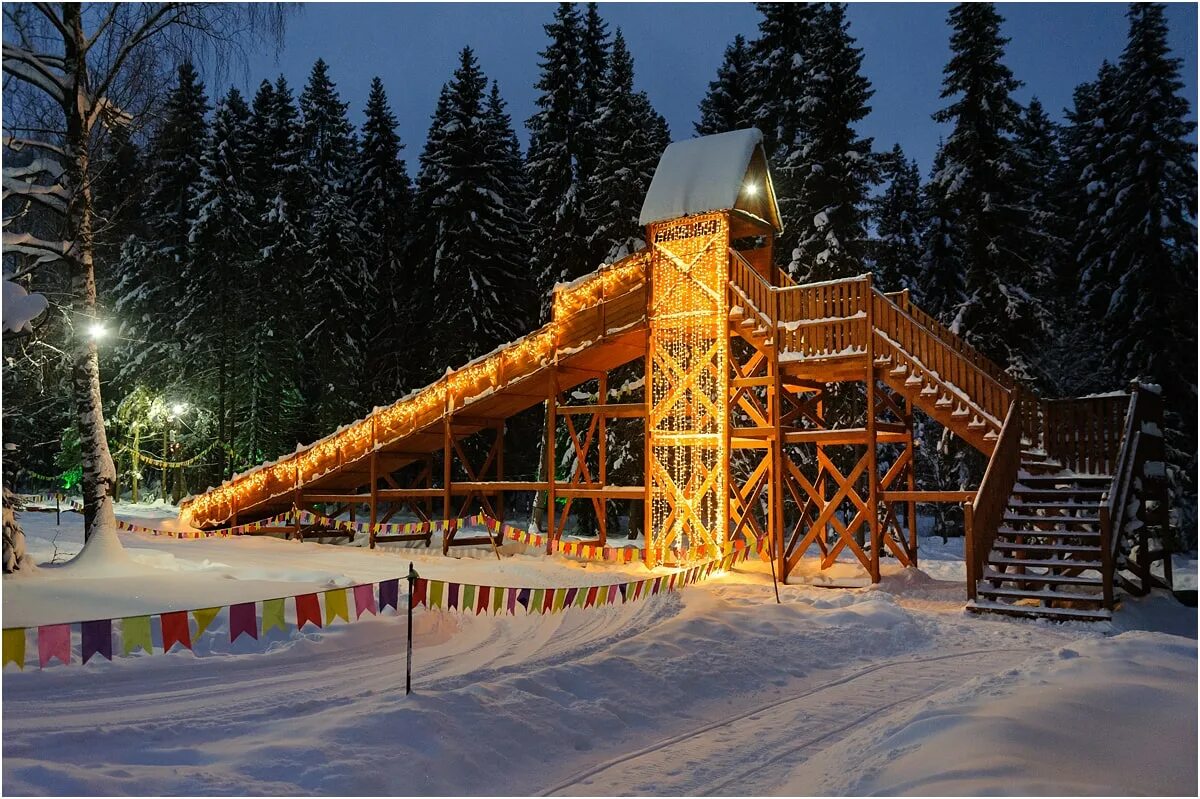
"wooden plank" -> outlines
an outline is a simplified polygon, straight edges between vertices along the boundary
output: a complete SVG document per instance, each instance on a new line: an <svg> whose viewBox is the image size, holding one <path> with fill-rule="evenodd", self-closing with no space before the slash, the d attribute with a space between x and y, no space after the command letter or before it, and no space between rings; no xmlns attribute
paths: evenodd
<svg viewBox="0 0 1200 799"><path fill-rule="evenodd" d="M915 502L930 503L949 502L956 503L974 500L976 492L967 490L959 491L949 490L945 491L903 490L880 491L880 499L885 502Z"/></svg>
<svg viewBox="0 0 1200 799"><path fill-rule="evenodd" d="M636 499L644 498L645 486L607 486L585 487L568 487L561 485L556 488L557 495L572 498Z"/></svg>
<svg viewBox="0 0 1200 799"><path fill-rule="evenodd" d="M560 405L557 409L558 415L596 414L602 411L603 418L641 418L646 415L647 407L644 403L626 403L622 404L614 403L605 405Z"/></svg>

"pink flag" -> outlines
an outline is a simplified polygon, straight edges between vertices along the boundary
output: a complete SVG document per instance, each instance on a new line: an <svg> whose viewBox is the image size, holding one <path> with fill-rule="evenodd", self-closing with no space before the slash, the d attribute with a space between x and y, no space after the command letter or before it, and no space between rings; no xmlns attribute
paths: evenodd
<svg viewBox="0 0 1200 799"><path fill-rule="evenodd" d="M616 598L618 594L618 585L614 584L609 587L607 604L611 605L615 603Z"/></svg>
<svg viewBox="0 0 1200 799"><path fill-rule="evenodd" d="M63 664L69 664L71 655L70 632L70 624L38 626L38 646L40 667L45 668L53 657L58 657Z"/></svg>
<svg viewBox="0 0 1200 799"><path fill-rule="evenodd" d="M356 619L360 617L364 611L368 612L372 615L377 615L377 609L373 584L354 585L354 594L356 609Z"/></svg>

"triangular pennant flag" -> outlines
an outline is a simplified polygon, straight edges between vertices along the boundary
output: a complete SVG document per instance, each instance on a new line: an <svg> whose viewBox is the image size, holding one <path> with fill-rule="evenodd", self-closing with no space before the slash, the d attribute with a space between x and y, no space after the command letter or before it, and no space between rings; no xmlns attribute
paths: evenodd
<svg viewBox="0 0 1200 799"><path fill-rule="evenodd" d="M587 589L585 587L576 589L573 606L579 608L583 608L587 593Z"/></svg>
<svg viewBox="0 0 1200 799"><path fill-rule="evenodd" d="M541 613L543 609L544 599L545 594L544 589L533 589L533 591L529 603L528 611L530 614L535 613Z"/></svg>
<svg viewBox="0 0 1200 799"><path fill-rule="evenodd" d="M325 605L325 626L329 626L333 621L339 617L348 622L350 621L349 615L347 594L345 589L339 588L324 591Z"/></svg>
<svg viewBox="0 0 1200 799"><path fill-rule="evenodd" d="M516 600L517 602L528 610L530 610L530 606L531 590L527 588L517 589Z"/></svg>
<svg viewBox="0 0 1200 799"><path fill-rule="evenodd" d="M298 630L303 630L306 623L311 622L318 628L322 627L320 602L316 594L304 594L294 597Z"/></svg>
<svg viewBox="0 0 1200 799"><path fill-rule="evenodd" d="M618 585L619 594L623 603L628 601L627 593L629 585L628 583L622 583Z"/></svg>
<svg viewBox="0 0 1200 799"><path fill-rule="evenodd" d="M262 602L262 632L265 634L272 629L276 629L286 632L288 628L285 618L285 606L283 598L266 600Z"/></svg>
<svg viewBox="0 0 1200 799"><path fill-rule="evenodd" d="M549 613L552 608L554 596L554 589L543 589L543 600L541 604L541 612L545 614Z"/></svg>
<svg viewBox="0 0 1200 799"><path fill-rule="evenodd" d="M149 616L138 616L122 618L122 633L123 655L128 656L139 646L147 653L152 655L153 649L151 627L151 621Z"/></svg>
<svg viewBox="0 0 1200 799"><path fill-rule="evenodd" d="M599 607L607 604L608 592L609 586L599 586L597 592L595 605Z"/></svg>
<svg viewBox="0 0 1200 799"><path fill-rule="evenodd" d="M422 578L418 578L414 581L410 601L410 605L414 607L427 604L428 579Z"/></svg>
<svg viewBox="0 0 1200 799"><path fill-rule="evenodd" d="M359 619L364 612L368 612L372 615L377 615L377 609L374 586L371 584L355 585L353 589L356 612L355 618Z"/></svg>
<svg viewBox="0 0 1200 799"><path fill-rule="evenodd" d="M160 621L162 636L162 647L164 653L168 653L177 642L191 651L192 646L187 612L182 610L177 612L165 613L160 614Z"/></svg>
<svg viewBox="0 0 1200 799"><path fill-rule="evenodd" d="M430 581L429 586L429 609L441 609L443 606L443 600L446 584L444 581Z"/></svg>
<svg viewBox="0 0 1200 799"><path fill-rule="evenodd" d="M515 610L518 594L518 589L508 588L505 590L506 596L506 608L508 615L515 615Z"/></svg>
<svg viewBox="0 0 1200 799"><path fill-rule="evenodd" d="M475 607L476 616L486 611L490 604L490 590L488 586L480 586L477 591L477 601Z"/></svg>
<svg viewBox="0 0 1200 799"><path fill-rule="evenodd" d="M71 655L70 636L70 624L38 626L38 640L39 662L42 668L46 667L53 658L57 657L64 664L69 664Z"/></svg>
<svg viewBox="0 0 1200 799"><path fill-rule="evenodd" d="M381 611L389 607L398 610L398 590L399 578L387 580L379 582L379 594L378 609Z"/></svg>
<svg viewBox="0 0 1200 799"><path fill-rule="evenodd" d="M579 592L579 588L573 587L566 589L566 591L563 602L563 608L570 607L575 604L576 598Z"/></svg>
<svg viewBox="0 0 1200 799"><path fill-rule="evenodd" d="M552 613L557 613L562 610L567 589L563 588L558 588L553 591L551 610Z"/></svg>
<svg viewBox="0 0 1200 799"><path fill-rule="evenodd" d="M85 665L93 655L99 654L111 661L112 657L112 623L110 619L81 622L81 660Z"/></svg>
<svg viewBox="0 0 1200 799"><path fill-rule="evenodd" d="M598 591L597 586L592 586L587 590L584 608L591 607L595 604Z"/></svg>
<svg viewBox="0 0 1200 799"><path fill-rule="evenodd" d="M461 607L462 611L467 612L471 611L475 609L475 597L478 586L470 585L463 586L461 598Z"/></svg>
<svg viewBox="0 0 1200 799"><path fill-rule="evenodd" d="M230 626L229 633L231 643L235 641L243 634L247 634L253 639L257 640L258 636L257 621L254 602L231 605L229 609Z"/></svg>
<svg viewBox="0 0 1200 799"><path fill-rule="evenodd" d="M496 615L500 613L504 601L505 589L500 587L493 587L491 590L491 611L492 615Z"/></svg>
<svg viewBox="0 0 1200 799"><path fill-rule="evenodd" d="M459 596L461 588L460 584L454 583L448 583L448 596L446 606L447 609L458 609Z"/></svg>
<svg viewBox="0 0 1200 799"><path fill-rule="evenodd" d="M197 639L206 631L218 614L221 608L217 607L193 610L192 615L196 622L197 627L195 635Z"/></svg>
<svg viewBox="0 0 1200 799"><path fill-rule="evenodd" d="M655 578L652 585L651 595L656 595L660 592L662 585L663 578L664 577L660 576Z"/></svg>
<svg viewBox="0 0 1200 799"><path fill-rule="evenodd" d="M3 666L11 662L16 663L21 671L23 669L25 660L26 640L26 628L20 628L3 629L2 636Z"/></svg>

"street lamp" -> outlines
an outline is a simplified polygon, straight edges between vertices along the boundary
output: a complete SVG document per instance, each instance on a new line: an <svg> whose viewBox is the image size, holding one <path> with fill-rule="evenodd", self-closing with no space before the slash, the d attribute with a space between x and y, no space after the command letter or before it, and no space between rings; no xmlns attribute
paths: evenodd
<svg viewBox="0 0 1200 799"><path fill-rule="evenodd" d="M105 326L100 322L94 322L87 328L88 336L93 340L97 342L106 337L108 332Z"/></svg>

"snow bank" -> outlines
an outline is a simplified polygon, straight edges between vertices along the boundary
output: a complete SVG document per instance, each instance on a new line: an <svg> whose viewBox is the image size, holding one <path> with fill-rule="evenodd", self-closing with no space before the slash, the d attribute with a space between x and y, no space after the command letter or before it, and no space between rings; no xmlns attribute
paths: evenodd
<svg viewBox="0 0 1200 799"><path fill-rule="evenodd" d="M894 715L886 715L796 769L782 785L782 794L959 795L1003 795L1126 794L1195 795L1197 790L1197 642L1160 633L1132 632L1111 638L1080 641L1034 657L1017 668L978 678Z"/></svg>

